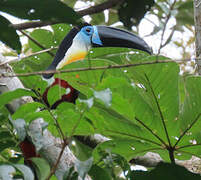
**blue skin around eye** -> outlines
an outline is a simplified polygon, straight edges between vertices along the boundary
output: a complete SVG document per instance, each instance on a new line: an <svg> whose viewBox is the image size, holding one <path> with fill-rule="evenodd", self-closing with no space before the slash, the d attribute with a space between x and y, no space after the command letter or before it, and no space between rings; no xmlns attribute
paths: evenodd
<svg viewBox="0 0 201 180"><path fill-rule="evenodd" d="M91 45L91 43L97 44L99 45L103 45L101 40L100 39L97 28L96 26L87 26L83 28L82 28L80 32L79 32L77 36L80 37L77 39L84 41L87 45ZM86 32L86 28L90 28L91 30L91 32Z"/></svg>

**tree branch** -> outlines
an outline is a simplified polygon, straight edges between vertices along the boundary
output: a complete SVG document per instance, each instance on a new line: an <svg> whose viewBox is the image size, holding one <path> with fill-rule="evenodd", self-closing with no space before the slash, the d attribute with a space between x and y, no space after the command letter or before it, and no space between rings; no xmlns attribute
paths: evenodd
<svg viewBox="0 0 201 180"><path fill-rule="evenodd" d="M100 66L96 67L78 68L62 70L54 70L42 71L26 73L15 73L17 74L9 73L0 73L0 78L3 77L22 77L38 75L50 74L54 73L53 74L67 73L74 72L89 71L98 70L111 69L115 69L126 68L139 66L146 65L154 64L169 63L176 62L178 61L168 60L157 60L159 61L154 61L139 63L130 64L116 65Z"/></svg>
<svg viewBox="0 0 201 180"><path fill-rule="evenodd" d="M119 5L125 1L126 0L109 0L105 2L104 2L101 4L93 6L83 10L77 11L78 14L82 17L86 15L89 15L101 12L105 10L116 6ZM18 30L26 29L31 28L41 27L44 26L51 25L59 23L65 23L61 21L31 21L33 22L28 22L17 24L11 24L10 26Z"/></svg>
<svg viewBox="0 0 201 180"><path fill-rule="evenodd" d="M161 39L158 51L157 55L159 55L161 50L165 45L165 43L163 44L164 35L166 30L167 23L168 23L172 13L172 11L174 8L176 1L177 0L174 0L172 4L171 3L170 8L165 20L164 25L162 32Z"/></svg>
<svg viewBox="0 0 201 180"><path fill-rule="evenodd" d="M122 4L125 0L109 0L105 2L104 2L101 4L94 6L88 8L83 10L78 11L77 13L82 16L89 15L101 12L107 9L109 9L118 5Z"/></svg>
<svg viewBox="0 0 201 180"><path fill-rule="evenodd" d="M53 47L51 48L50 48L39 51L33 53L23 57L17 58L11 60L3 61L5 62L0 62L0 66L5 66L3 65L8 64L20 61L27 58L38 55L44 53L54 50L58 49L58 47Z"/></svg>

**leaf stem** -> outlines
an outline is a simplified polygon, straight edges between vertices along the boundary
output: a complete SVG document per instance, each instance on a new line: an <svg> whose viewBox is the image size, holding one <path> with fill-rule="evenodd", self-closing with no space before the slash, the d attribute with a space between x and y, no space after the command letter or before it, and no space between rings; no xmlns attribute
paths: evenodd
<svg viewBox="0 0 201 180"><path fill-rule="evenodd" d="M163 114L160 107L159 103L155 94L153 88L147 75L145 73L145 77L148 82L149 86L151 90L151 92L153 96L157 106L161 119L165 133L168 141L169 147L172 147L171 144L167 129L164 118Z"/></svg>
<svg viewBox="0 0 201 180"><path fill-rule="evenodd" d="M190 144L178 147L175 147L176 150L179 150L185 148L197 146L201 146L201 144L199 143L197 144Z"/></svg>
<svg viewBox="0 0 201 180"><path fill-rule="evenodd" d="M136 139L145 141L159 146L161 147L161 144L160 144L156 142L142 137L128 134L126 133L115 131L109 130L105 130L108 132L119 134L130 137Z"/></svg>
<svg viewBox="0 0 201 180"><path fill-rule="evenodd" d="M175 149L171 147L169 147L168 150L170 159L172 164L176 164L175 163L174 153Z"/></svg>
<svg viewBox="0 0 201 180"><path fill-rule="evenodd" d="M199 114L198 115L195 119L186 129L180 136L177 141L173 147L176 148L177 145L181 140L184 136L192 127L199 119L201 115L201 113Z"/></svg>
<svg viewBox="0 0 201 180"><path fill-rule="evenodd" d="M145 124L140 120L136 117L134 118L146 129L154 136L166 147L168 147L168 145L162 140L164 139L162 139L155 133Z"/></svg>
<svg viewBox="0 0 201 180"><path fill-rule="evenodd" d="M191 156L195 156L201 158L201 156L198 155L190 152L182 151L184 150L180 150L176 152L179 152L191 155Z"/></svg>

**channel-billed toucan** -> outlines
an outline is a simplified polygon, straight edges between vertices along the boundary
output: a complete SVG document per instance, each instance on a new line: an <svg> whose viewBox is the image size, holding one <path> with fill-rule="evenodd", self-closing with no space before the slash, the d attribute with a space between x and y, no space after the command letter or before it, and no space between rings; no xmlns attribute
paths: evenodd
<svg viewBox="0 0 201 180"><path fill-rule="evenodd" d="M60 45L55 57L52 63L47 69L48 70L54 70L59 69L66 65L79 60L83 60L87 54L91 47L125 47L129 48L138 49L146 52L151 53L151 49L150 48L143 39L127 31L111 27L103 26L93 26L89 24L85 23L83 26L79 27L75 27L69 32ZM54 74L43 74L43 78L47 79L51 78Z"/></svg>

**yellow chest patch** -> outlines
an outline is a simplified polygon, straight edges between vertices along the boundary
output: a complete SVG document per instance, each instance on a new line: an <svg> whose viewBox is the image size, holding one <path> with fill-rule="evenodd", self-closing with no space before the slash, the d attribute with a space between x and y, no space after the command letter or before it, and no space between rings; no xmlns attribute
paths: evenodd
<svg viewBox="0 0 201 180"><path fill-rule="evenodd" d="M80 51L78 52L64 57L64 58L59 64L57 68L58 69L59 69L65 66L66 65L67 65L73 62L79 61L84 59L87 54L88 53L84 51Z"/></svg>
<svg viewBox="0 0 201 180"><path fill-rule="evenodd" d="M81 60L83 60L87 54L87 52L79 52L75 54L70 56L71 57L67 57L69 58L63 61L65 61L65 64L63 65L71 64L69 63L75 62Z"/></svg>

